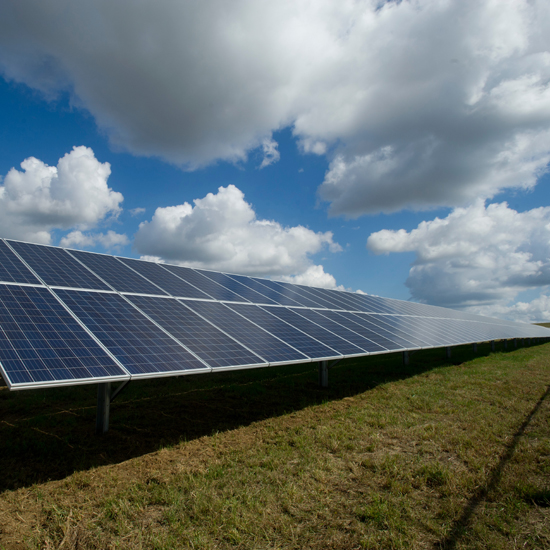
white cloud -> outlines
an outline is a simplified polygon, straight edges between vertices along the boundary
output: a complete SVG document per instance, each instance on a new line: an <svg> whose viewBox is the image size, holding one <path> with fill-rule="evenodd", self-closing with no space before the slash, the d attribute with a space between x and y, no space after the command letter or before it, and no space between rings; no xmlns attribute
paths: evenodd
<svg viewBox="0 0 550 550"><path fill-rule="evenodd" d="M550 207L543 207L520 213L508 207L506 203L486 205L480 200L466 208L457 208L445 218L424 222L410 232L401 229L397 231L383 230L370 235L367 242L367 248L376 254L399 252L415 252L416 257L406 282L413 298L427 303L451 307L472 307L475 311L503 315L504 310L519 314L519 305L510 308L510 302L522 291L529 289L545 289L550 283Z"/></svg>
<svg viewBox="0 0 550 550"><path fill-rule="evenodd" d="M78 230L71 232L62 238L59 243L62 247L82 249L91 248L96 246L99 244L108 250L116 250L131 243L126 234L120 234L110 230L106 233L88 233L86 234Z"/></svg>
<svg viewBox="0 0 550 550"><path fill-rule="evenodd" d="M271 138L269 139L263 139L262 145L263 153L264 157L260 166L259 165L259 169L262 169L280 160L280 153L278 150L278 143Z"/></svg>
<svg viewBox="0 0 550 550"><path fill-rule="evenodd" d="M275 130L291 125L302 151L329 156L331 163L319 195L331 204L331 212L353 217L370 212L464 204L479 196L490 197L505 188L531 188L550 160L550 3L546 0L421 0L382 3L377 0L283 0L275 2L208 0L200 2L74 2L69 11L62 0L0 3L0 66L7 77L51 94L69 90L73 103L90 111L114 144L137 154L155 155L192 169L221 159L232 161L244 159L250 150L263 146Z"/></svg>
<svg viewBox="0 0 550 550"><path fill-rule="evenodd" d="M331 276L324 273L322 266L313 266L310 256L326 248L333 252L341 251L340 246L334 242L331 232L317 233L303 226L285 227L274 221L257 219L254 210L244 199L243 193L232 184L227 187L220 187L217 194L209 193L205 198L193 200L194 206L186 202L180 205L156 209L151 221L141 223L135 238L135 248L140 254L194 267L207 268L228 272L268 276L295 276L316 277L325 284Z"/></svg>
<svg viewBox="0 0 550 550"><path fill-rule="evenodd" d="M21 163L22 172L12 168L5 177L0 188L0 233L3 237L14 238L34 242L47 243L51 242L51 231L56 228L65 229L76 227L83 229L93 227L108 216L118 216L123 195L108 188L107 181L111 171L109 163L101 163L95 157L91 148L76 147L59 160L57 167L52 167L33 157L29 157Z"/></svg>
<svg viewBox="0 0 550 550"><path fill-rule="evenodd" d="M343 290L343 286L337 287L336 280L333 275L324 272L324 269L322 265L311 265L303 272L293 276L284 276L280 278L281 281L309 286L333 289L339 289Z"/></svg>
<svg viewBox="0 0 550 550"><path fill-rule="evenodd" d="M142 207L138 207L133 209L132 209L129 211L132 216L137 216L145 212L146 210L146 209Z"/></svg>

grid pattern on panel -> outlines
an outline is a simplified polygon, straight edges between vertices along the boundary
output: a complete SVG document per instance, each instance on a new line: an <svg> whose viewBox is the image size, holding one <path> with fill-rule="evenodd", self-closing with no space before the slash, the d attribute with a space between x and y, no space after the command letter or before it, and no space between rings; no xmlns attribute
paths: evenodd
<svg viewBox="0 0 550 550"><path fill-rule="evenodd" d="M178 266L166 265L162 266L174 274L179 277L200 289L216 300L242 302L246 301L243 297L228 289L220 285L214 281L204 276L192 269Z"/></svg>
<svg viewBox="0 0 550 550"><path fill-rule="evenodd" d="M332 349L328 347L321 342L316 340L259 307L255 305L237 304L231 304L229 307L290 345L312 358L340 357L340 355Z"/></svg>
<svg viewBox="0 0 550 550"><path fill-rule="evenodd" d="M300 291L309 295L315 300L322 302L323 306L330 309L342 310L346 310L350 309L348 303L344 303L340 300L335 298L324 289L312 287L308 287L303 285L296 285L300 290Z"/></svg>
<svg viewBox="0 0 550 550"><path fill-rule="evenodd" d="M166 293L129 268L112 256L72 250L69 252L110 285L120 292L128 292L158 295L166 295Z"/></svg>
<svg viewBox="0 0 550 550"><path fill-rule="evenodd" d="M287 308L265 306L265 309L269 312L316 339L321 341L342 355L349 355L364 354L364 350L338 336L330 331Z"/></svg>
<svg viewBox="0 0 550 550"><path fill-rule="evenodd" d="M17 257L1 239L0 241L0 281L20 283L41 284L38 280L24 264Z"/></svg>
<svg viewBox="0 0 550 550"><path fill-rule="evenodd" d="M435 344L426 333L418 329L414 322L414 318L408 317L384 315L372 314L356 314L360 317L365 317L375 324L393 332L393 333L422 347L431 346Z"/></svg>
<svg viewBox="0 0 550 550"><path fill-rule="evenodd" d="M223 304L214 302L207 302L185 301L184 305L192 309L256 353L269 363L300 361L307 360L306 356L273 336L267 332L236 313Z"/></svg>
<svg viewBox="0 0 550 550"><path fill-rule="evenodd" d="M230 277L235 280L261 294L268 297L277 304L282 305L287 305L298 306L303 305L282 294L282 289L278 287L272 288L270 285L271 281L266 281L249 277L231 274Z"/></svg>
<svg viewBox="0 0 550 550"><path fill-rule="evenodd" d="M200 357L213 367L226 367L265 364L264 361L195 313L182 305L178 300L137 296L130 296L129 299L156 322L185 345L194 353Z"/></svg>
<svg viewBox="0 0 550 550"><path fill-rule="evenodd" d="M102 343L125 367L133 375L144 375L154 373L179 372L197 369L206 369L205 365L197 359L155 325L118 294L61 290L55 291L64 302L84 323Z"/></svg>
<svg viewBox="0 0 550 550"><path fill-rule="evenodd" d="M109 289L105 284L74 259L64 249L53 247L10 241L8 242L17 252L46 283L47 285L54 286L107 290Z"/></svg>
<svg viewBox="0 0 550 550"><path fill-rule="evenodd" d="M263 284L268 286L273 289L278 291L288 299L293 301L294 303L284 305L297 305L315 308L332 307L332 305L313 297L310 293L305 292L296 285L291 284L278 281L263 280L257 279Z"/></svg>
<svg viewBox="0 0 550 550"><path fill-rule="evenodd" d="M370 330L379 335L379 339L383 338L390 342L393 342L394 344L404 348L415 348L423 346L423 342L417 341L413 339L407 339L398 334L395 330L390 327L378 323L374 323L367 315L358 313L341 313L342 316L351 321L359 324L369 330Z"/></svg>
<svg viewBox="0 0 550 550"><path fill-rule="evenodd" d="M0 362L9 381L13 385L37 382L50 382L77 381L127 375L91 337L47 289L34 287L23 287L12 285L1 285L0 290Z"/></svg>
<svg viewBox="0 0 550 550"><path fill-rule="evenodd" d="M277 304L265 295L257 292L250 287L245 285L226 274L216 272L212 272L196 269L195 271L243 297L244 298L253 303L262 304Z"/></svg>
<svg viewBox="0 0 550 550"><path fill-rule="evenodd" d="M377 343L388 351L393 350L403 349L403 347L409 347L399 345L387 338L383 337L377 332L347 318L344 314L328 311L323 311L321 314L336 322L341 324L347 328L358 333L363 336Z"/></svg>
<svg viewBox="0 0 550 550"><path fill-rule="evenodd" d="M346 340L361 348L365 351L371 353L385 351L386 349L377 343L344 326L343 325L332 320L322 314L323 312L305 309L296 309L295 312L311 321L336 334Z"/></svg>
<svg viewBox="0 0 550 550"><path fill-rule="evenodd" d="M210 296L183 280L177 277L167 270L163 268L158 264L152 262L123 258L118 258L124 263L173 296L178 297L198 298L205 299L210 299Z"/></svg>

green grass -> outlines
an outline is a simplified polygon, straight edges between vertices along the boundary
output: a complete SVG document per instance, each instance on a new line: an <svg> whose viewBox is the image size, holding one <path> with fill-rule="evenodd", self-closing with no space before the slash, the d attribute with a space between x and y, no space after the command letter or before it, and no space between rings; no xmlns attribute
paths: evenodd
<svg viewBox="0 0 550 550"><path fill-rule="evenodd" d="M132 383L111 406L111 430L105 437L94 437L95 393L92 387L16 394L0 391L0 482L0 547L11 548L366 548L490 548L550 548L550 344L489 354L489 345L481 346L475 359L470 347L454 348L451 362L443 360L443 349L413 353L410 366L403 366L399 355L344 361L329 372L330 389L319 389L315 369L308 365L197 377Z"/></svg>

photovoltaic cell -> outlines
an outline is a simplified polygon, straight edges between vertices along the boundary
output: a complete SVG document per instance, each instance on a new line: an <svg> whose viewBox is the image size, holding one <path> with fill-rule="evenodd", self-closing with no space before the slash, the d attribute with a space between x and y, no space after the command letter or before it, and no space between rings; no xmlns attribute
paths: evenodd
<svg viewBox="0 0 550 550"><path fill-rule="evenodd" d="M208 320L251 350L269 363L298 362L309 360L306 356L273 336L261 328L242 317L225 305L218 302L202 302L189 300L182 303Z"/></svg>
<svg viewBox="0 0 550 550"><path fill-rule="evenodd" d="M210 299L212 298L197 288L177 277L160 265L152 262L123 258L118 258L124 263L173 296L178 297L198 298L205 299Z"/></svg>
<svg viewBox="0 0 550 550"><path fill-rule="evenodd" d="M410 323L410 317L372 314L357 314L360 315L364 315L375 324L383 327L422 347L430 347L438 344L430 336Z"/></svg>
<svg viewBox="0 0 550 550"><path fill-rule="evenodd" d="M267 364L262 359L248 350L240 344L176 300L141 296L127 296L130 300L156 322L185 345L194 353L214 368Z"/></svg>
<svg viewBox="0 0 550 550"><path fill-rule="evenodd" d="M181 373L198 370L209 371L210 369L166 334L138 311L121 296L113 293L88 292L64 290L57 290L56 293L64 302L102 343L123 365L133 376L169 373Z"/></svg>
<svg viewBox="0 0 550 550"><path fill-rule="evenodd" d="M272 315L267 311L255 305L239 304L230 304L229 307L240 314L311 358L318 358L339 357L340 355L332 349L290 325L279 318Z"/></svg>
<svg viewBox="0 0 550 550"><path fill-rule="evenodd" d="M149 282L143 277L133 271L114 257L100 254L78 251L70 251L70 253L119 292L126 292L159 295L166 295L166 292Z"/></svg>
<svg viewBox="0 0 550 550"><path fill-rule="evenodd" d="M272 288L269 285L270 281L266 281L249 277L230 274L231 278L252 289L260 294L269 298L278 305L287 305L300 306L301 304L285 296L278 287Z"/></svg>
<svg viewBox="0 0 550 550"><path fill-rule="evenodd" d="M360 355L365 353L362 349L331 332L319 325L313 322L285 307L275 307L265 306L265 310L290 324L300 330L322 342L342 355Z"/></svg>
<svg viewBox="0 0 550 550"><path fill-rule="evenodd" d="M76 321L46 288L0 285L0 361L6 380L11 386L22 387L39 383L57 384L90 382L112 377L129 377Z"/></svg>
<svg viewBox="0 0 550 550"><path fill-rule="evenodd" d="M280 295L285 297L292 302L281 304L284 305L298 305L300 306L317 308L321 307L330 307L328 304L313 298L311 294L303 291L296 286L278 281L265 280L261 279L257 279L257 281L280 293Z"/></svg>
<svg viewBox="0 0 550 550"><path fill-rule="evenodd" d="M369 339L364 337L340 324L324 316L320 310L300 309L292 309L296 314L300 315L330 331L335 334L359 347L368 353L384 352L386 349L377 343Z"/></svg>
<svg viewBox="0 0 550 550"><path fill-rule="evenodd" d="M24 264L17 257L1 239L0 241L0 281L20 283L41 284L40 282Z"/></svg>
<svg viewBox="0 0 550 550"><path fill-rule="evenodd" d="M248 286L245 285L227 275L222 273L205 271L196 269L195 271L219 284L251 302L261 304L275 304L278 302L275 302L263 294L257 292Z"/></svg>
<svg viewBox="0 0 550 550"><path fill-rule="evenodd" d="M243 297L228 289L220 285L214 281L204 276L192 269L183 267L168 265L163 265L163 267L182 279L202 290L215 300L243 302L247 301Z"/></svg>
<svg viewBox="0 0 550 550"><path fill-rule="evenodd" d="M45 282L47 285L74 288L80 288L106 290L110 289L106 285L72 257L64 249L48 246L31 244L14 241L7 241L16 251Z"/></svg>

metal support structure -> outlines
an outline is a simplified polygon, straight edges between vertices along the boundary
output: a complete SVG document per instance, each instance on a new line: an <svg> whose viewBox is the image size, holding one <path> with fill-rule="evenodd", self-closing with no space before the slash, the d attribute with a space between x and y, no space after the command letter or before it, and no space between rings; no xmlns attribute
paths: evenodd
<svg viewBox="0 0 550 550"><path fill-rule="evenodd" d="M409 359L410 361L409 352L407 351L403 351L403 365L407 366L408 364L409 366Z"/></svg>
<svg viewBox="0 0 550 550"><path fill-rule="evenodd" d="M329 361L320 361L319 364L319 383L322 388L327 388L328 386L328 370L329 366L328 365Z"/></svg>
<svg viewBox="0 0 550 550"><path fill-rule="evenodd" d="M472 346L474 354L475 353L477 353L477 343L473 343Z"/></svg>
<svg viewBox="0 0 550 550"><path fill-rule="evenodd" d="M446 347L446 359L450 359L451 357L451 347Z"/></svg>
<svg viewBox="0 0 550 550"><path fill-rule="evenodd" d="M97 405L96 432L99 435L105 434L108 430L109 424L109 416L111 396L111 382L98 383Z"/></svg>
<svg viewBox="0 0 550 550"><path fill-rule="evenodd" d="M491 352L494 352L495 350L495 341L493 340L492 339L490 343L491 345Z"/></svg>
<svg viewBox="0 0 550 550"><path fill-rule="evenodd" d="M514 344L514 348L517 348L518 346L518 342L517 338L514 338L513 340Z"/></svg>
<svg viewBox="0 0 550 550"><path fill-rule="evenodd" d="M506 339L504 339L503 344L504 350L507 350L508 348L508 340Z"/></svg>

